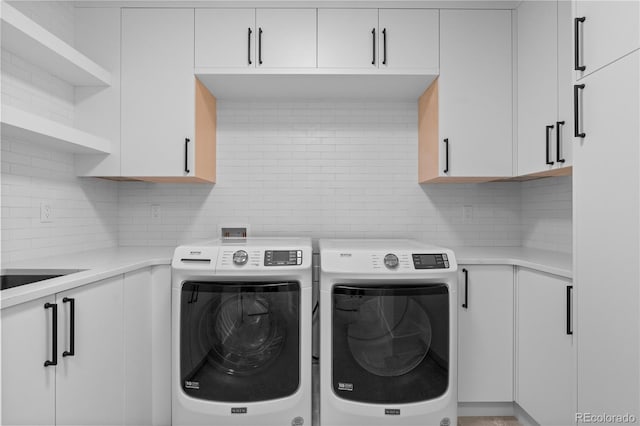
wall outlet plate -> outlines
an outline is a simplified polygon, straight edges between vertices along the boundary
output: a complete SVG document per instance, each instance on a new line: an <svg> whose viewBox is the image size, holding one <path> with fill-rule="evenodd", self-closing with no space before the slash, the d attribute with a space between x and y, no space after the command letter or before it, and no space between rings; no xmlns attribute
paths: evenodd
<svg viewBox="0 0 640 426"><path fill-rule="evenodd" d="M160 205L151 205L151 223L156 225L161 224L161 209Z"/></svg>
<svg viewBox="0 0 640 426"><path fill-rule="evenodd" d="M40 222L43 223L49 223L53 222L53 211L52 204L48 201L41 201L40 206Z"/></svg>

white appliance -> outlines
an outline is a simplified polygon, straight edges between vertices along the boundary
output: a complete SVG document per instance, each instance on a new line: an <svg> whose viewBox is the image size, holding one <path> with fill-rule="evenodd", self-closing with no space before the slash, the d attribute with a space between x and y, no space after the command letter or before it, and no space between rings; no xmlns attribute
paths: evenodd
<svg viewBox="0 0 640 426"><path fill-rule="evenodd" d="M411 240L320 240L320 383L320 425L325 426L387 425L444 426L457 425L457 272L457 266L453 251L422 244Z"/></svg>
<svg viewBox="0 0 640 426"><path fill-rule="evenodd" d="M173 344L172 377L172 422L173 426L192 425L275 425L311 425L311 347L312 251L310 239L251 238L246 240L214 241L176 248L172 264L172 340Z"/></svg>

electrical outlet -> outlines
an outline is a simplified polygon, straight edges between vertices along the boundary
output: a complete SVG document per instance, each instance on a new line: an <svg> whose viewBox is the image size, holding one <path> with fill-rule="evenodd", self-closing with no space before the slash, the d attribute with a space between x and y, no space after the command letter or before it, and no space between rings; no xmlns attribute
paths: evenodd
<svg viewBox="0 0 640 426"><path fill-rule="evenodd" d="M160 224L161 222L161 210L160 205L152 205L151 208L151 220L152 224Z"/></svg>
<svg viewBox="0 0 640 426"><path fill-rule="evenodd" d="M465 205L464 207L463 205L463 216L462 214L463 219L463 223L472 223L473 219L473 206L469 205Z"/></svg>
<svg viewBox="0 0 640 426"><path fill-rule="evenodd" d="M49 223L53 221L53 211L51 203L47 201L42 201L40 204L40 222L43 223Z"/></svg>

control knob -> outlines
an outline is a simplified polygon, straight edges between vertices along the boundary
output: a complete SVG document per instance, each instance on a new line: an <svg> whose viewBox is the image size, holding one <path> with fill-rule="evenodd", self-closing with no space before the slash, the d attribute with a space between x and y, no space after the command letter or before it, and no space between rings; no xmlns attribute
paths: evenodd
<svg viewBox="0 0 640 426"><path fill-rule="evenodd" d="M398 267L399 262L398 257L394 254L387 254L384 258L384 264L387 268L392 269L394 269Z"/></svg>
<svg viewBox="0 0 640 426"><path fill-rule="evenodd" d="M248 259L248 254L246 251L242 250L237 250L233 255L233 263L236 265L243 265L247 263Z"/></svg>

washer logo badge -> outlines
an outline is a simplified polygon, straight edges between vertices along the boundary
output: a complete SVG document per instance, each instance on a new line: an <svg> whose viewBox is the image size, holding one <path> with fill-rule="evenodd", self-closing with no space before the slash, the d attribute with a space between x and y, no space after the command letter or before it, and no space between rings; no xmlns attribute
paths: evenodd
<svg viewBox="0 0 640 426"><path fill-rule="evenodd" d="M199 386L199 382L195 381L185 381L185 388L199 390L200 384Z"/></svg>
<svg viewBox="0 0 640 426"><path fill-rule="evenodd" d="M247 414L247 407L232 407L231 410L231 414Z"/></svg>
<svg viewBox="0 0 640 426"><path fill-rule="evenodd" d="M291 424L293 426L303 426L304 422L304 418L299 416L292 419Z"/></svg>
<svg viewBox="0 0 640 426"><path fill-rule="evenodd" d="M400 415L401 413L400 409L385 409L385 415Z"/></svg>
<svg viewBox="0 0 640 426"><path fill-rule="evenodd" d="M338 385L338 390L343 391L353 391L353 384L351 383L345 383L339 382Z"/></svg>

